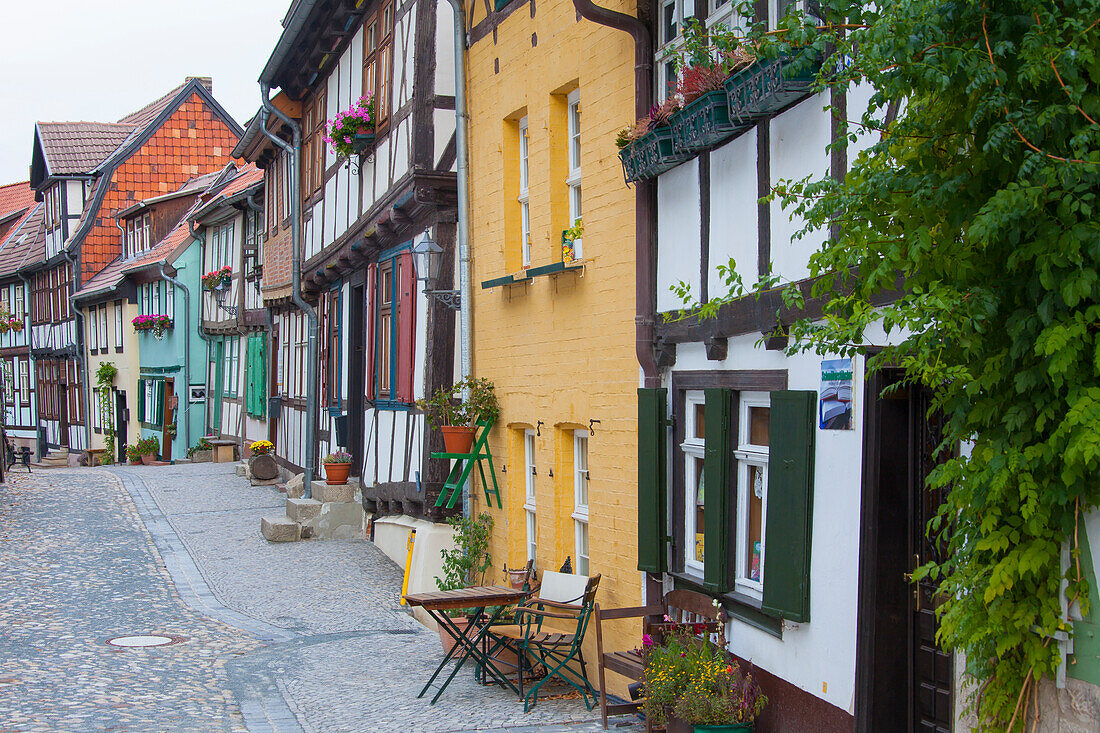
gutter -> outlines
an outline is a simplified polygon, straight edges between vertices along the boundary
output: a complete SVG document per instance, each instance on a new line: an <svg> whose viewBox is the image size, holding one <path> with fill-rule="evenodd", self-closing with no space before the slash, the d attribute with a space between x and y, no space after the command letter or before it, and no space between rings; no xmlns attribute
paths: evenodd
<svg viewBox="0 0 1100 733"><path fill-rule="evenodd" d="M660 387L655 348L656 288L656 181L648 180L635 184L636 196L636 314L636 354L643 373L642 387L648 388ZM652 59L653 55L651 34L646 24L636 17L595 5L591 0L573 0L574 7L580 16L595 23L628 33L633 37L635 48L635 119L647 115L653 101Z"/></svg>
<svg viewBox="0 0 1100 733"><path fill-rule="evenodd" d="M79 320L79 327L76 334L76 359L81 377L81 399L84 410L84 429L86 436L85 450L90 449L91 437L91 420L89 406L89 376L83 350L83 336L85 329L85 315L79 307L73 307L72 309ZM73 270L74 293L77 290L75 286L79 279L79 266L67 248L63 246L60 251L63 256L70 264Z"/></svg>
<svg viewBox="0 0 1100 733"><path fill-rule="evenodd" d="M189 338L191 331L190 292L186 285L178 279L167 274L166 267L168 263L164 259L158 263L160 277L164 280L181 289L184 295L184 308L185 332L186 336L184 340L184 374L185 386L183 392L185 406L183 410L184 426L184 446L189 447L190 436L189 431L189 414L191 407L190 399L191 371L190 344ZM172 460L170 455L168 460Z"/></svg>
<svg viewBox="0 0 1100 733"><path fill-rule="evenodd" d="M319 326L317 313L303 298L301 292L301 234L302 224L300 180L301 160L301 127L271 103L269 82L261 81L261 98L263 109L260 125L261 131L281 149L291 154L292 259L292 301L306 315L308 323L307 362L307 385L306 430L303 463L303 485L305 498L311 498L311 484L316 461L316 432L318 421L317 389L318 379L318 334ZM288 143L267 129L267 120L272 113L291 129L293 143Z"/></svg>

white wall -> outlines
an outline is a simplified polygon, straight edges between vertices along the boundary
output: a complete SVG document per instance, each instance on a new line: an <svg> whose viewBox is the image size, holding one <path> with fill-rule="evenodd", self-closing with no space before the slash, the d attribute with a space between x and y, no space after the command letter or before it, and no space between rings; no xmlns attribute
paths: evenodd
<svg viewBox="0 0 1100 733"><path fill-rule="evenodd" d="M667 172L658 179L658 216L657 301L657 310L662 312L682 308L682 302L670 291L669 286L681 281L689 283L694 297L698 299L701 293L700 268L700 220L699 205L698 160L692 159Z"/></svg>
<svg viewBox="0 0 1100 733"><path fill-rule="evenodd" d="M732 258L736 261L737 271L748 288L758 279L758 185L756 165L757 153L757 133L755 128L712 152L710 163L711 184L708 288L711 298L726 294L726 285L720 281L717 265L725 265ZM666 254L671 258L681 254L674 250ZM690 246L685 242L684 249Z"/></svg>

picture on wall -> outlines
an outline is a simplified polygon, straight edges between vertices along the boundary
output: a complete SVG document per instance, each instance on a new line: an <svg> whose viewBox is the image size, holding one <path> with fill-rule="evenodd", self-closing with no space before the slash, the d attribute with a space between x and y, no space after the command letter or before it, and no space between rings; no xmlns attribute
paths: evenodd
<svg viewBox="0 0 1100 733"><path fill-rule="evenodd" d="M819 421L821 430L852 430L852 415L853 411L852 398L852 389L853 367L851 359L834 359L821 361L821 383L819 395Z"/></svg>

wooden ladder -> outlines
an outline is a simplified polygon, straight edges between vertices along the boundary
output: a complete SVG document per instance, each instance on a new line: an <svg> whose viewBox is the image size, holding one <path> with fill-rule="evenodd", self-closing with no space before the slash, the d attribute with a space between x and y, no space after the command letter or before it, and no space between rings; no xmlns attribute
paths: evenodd
<svg viewBox="0 0 1100 733"><path fill-rule="evenodd" d="M432 459L445 459L454 461L435 506L440 507L446 503L446 508L453 508L461 495L463 486L476 464L480 475L487 503L492 506L492 495L496 497L498 508L502 508L501 500L491 453L487 444L487 438L494 422L480 419L476 421L477 433L470 453L452 453L442 452L430 454ZM485 475L483 464L487 459L492 483L491 491Z"/></svg>

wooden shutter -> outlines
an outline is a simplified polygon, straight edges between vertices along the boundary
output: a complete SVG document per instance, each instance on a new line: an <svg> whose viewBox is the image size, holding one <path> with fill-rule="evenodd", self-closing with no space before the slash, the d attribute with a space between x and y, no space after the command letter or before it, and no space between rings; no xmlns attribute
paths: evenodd
<svg viewBox="0 0 1100 733"><path fill-rule="evenodd" d="M256 347L256 359L255 382L256 391L255 404L255 415L261 419L266 418L267 396L267 346L266 336L257 336Z"/></svg>
<svg viewBox="0 0 1100 733"><path fill-rule="evenodd" d="M731 392L724 389L713 388L704 390L705 402L704 503L704 586L715 593L729 590L728 556L729 552L729 470L732 448L730 444L731 404Z"/></svg>
<svg viewBox="0 0 1100 733"><path fill-rule="evenodd" d="M398 256L399 272L399 281L398 356L397 361L398 369L398 401L409 404L413 402L413 384L416 304L416 282L411 251L405 251Z"/></svg>
<svg viewBox="0 0 1100 733"><path fill-rule="evenodd" d="M638 388L638 569L650 572L662 572L666 569L667 517L667 473L666 469L667 453L667 432L666 421L667 390Z"/></svg>
<svg viewBox="0 0 1100 733"><path fill-rule="evenodd" d="M138 399L138 418L139 422L145 422L145 379L138 379L137 385Z"/></svg>
<svg viewBox="0 0 1100 733"><path fill-rule="evenodd" d="M765 611L792 621L807 623L810 619L810 563L813 495L816 392L811 391L779 391L771 393L770 410L770 435L763 605Z"/></svg>
<svg viewBox="0 0 1100 733"><path fill-rule="evenodd" d="M155 397L155 424L163 426L164 422L164 411L165 391L166 383L162 378L155 381L154 399Z"/></svg>
<svg viewBox="0 0 1100 733"><path fill-rule="evenodd" d="M366 310L366 371L366 397L369 401L374 399L376 393L375 389L378 382L376 351L376 334L377 314L376 310L377 294L377 281L378 267L376 263L368 266L366 290L367 297Z"/></svg>

